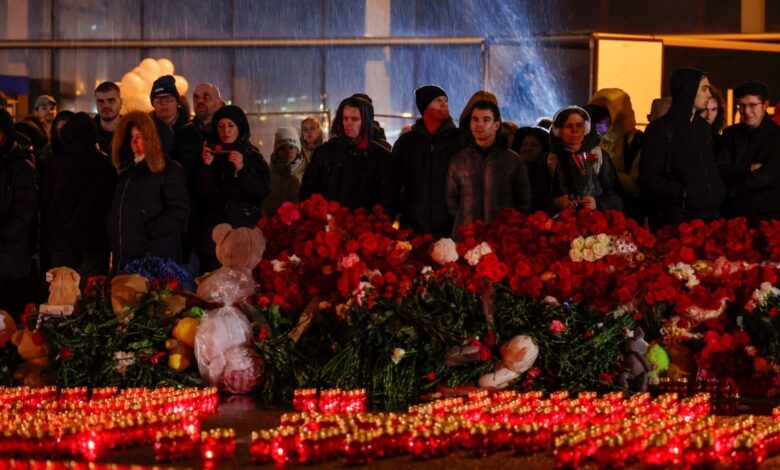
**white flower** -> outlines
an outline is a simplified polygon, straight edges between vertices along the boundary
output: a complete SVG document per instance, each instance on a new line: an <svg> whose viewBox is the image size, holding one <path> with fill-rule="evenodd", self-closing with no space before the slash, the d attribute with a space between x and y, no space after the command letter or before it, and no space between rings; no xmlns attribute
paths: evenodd
<svg viewBox="0 0 780 470"><path fill-rule="evenodd" d="M753 291L752 298L758 306L765 306L767 302L767 299L771 296L775 297L780 295L780 289L774 287L768 282L764 282L758 287L760 288Z"/></svg>
<svg viewBox="0 0 780 470"><path fill-rule="evenodd" d="M127 368L135 363L135 354L132 352L117 351L114 355L114 360L116 364L116 369L120 374L124 374Z"/></svg>
<svg viewBox="0 0 780 470"><path fill-rule="evenodd" d="M602 233L597 235L596 234L597 243L600 244L608 246L609 245L611 241L611 237L606 234Z"/></svg>
<svg viewBox="0 0 780 470"><path fill-rule="evenodd" d="M276 259L275 259L271 261L271 262L273 269L274 272L280 272L284 271L287 263L283 261Z"/></svg>
<svg viewBox="0 0 780 470"><path fill-rule="evenodd" d="M588 262L592 262L596 260L596 256L594 252L591 248L585 248L582 252L582 256L584 260Z"/></svg>
<svg viewBox="0 0 780 470"><path fill-rule="evenodd" d="M466 253L464 257L470 266L475 266L478 264L482 257L492 252L492 250L488 243L482 242Z"/></svg>
<svg viewBox="0 0 780 470"><path fill-rule="evenodd" d="M404 356L406 352L404 349L400 348L395 348L393 351L391 358L392 362L397 365L401 360Z"/></svg>
<svg viewBox="0 0 780 470"><path fill-rule="evenodd" d="M600 242L593 246L593 251L596 257L596 259L599 259L609 254L610 250L608 242L606 243L605 243Z"/></svg>
<svg viewBox="0 0 780 470"><path fill-rule="evenodd" d="M719 317L724 311L726 307L727 302L727 298L722 298L720 307L716 309L712 310L706 310L694 305L689 308L686 313L693 320L698 323L710 320Z"/></svg>
<svg viewBox="0 0 780 470"><path fill-rule="evenodd" d="M422 268L420 272L424 277L428 277L432 275L434 271L432 267L430 266L426 266Z"/></svg>
<svg viewBox="0 0 780 470"><path fill-rule="evenodd" d="M543 302L544 304L549 305L555 306L559 305L559 301L554 297L552 296L548 296L544 297Z"/></svg>
<svg viewBox="0 0 780 470"><path fill-rule="evenodd" d="M298 264L302 261L297 255L293 254L293 255L289 257L289 263L294 264Z"/></svg>
<svg viewBox="0 0 780 470"><path fill-rule="evenodd" d="M571 249L575 250L580 251L585 247L585 239L581 236L579 236L572 240L571 245Z"/></svg>
<svg viewBox="0 0 780 470"><path fill-rule="evenodd" d="M339 266L343 269L348 269L357 264L360 260L359 256L355 253L351 253L343 258L339 261Z"/></svg>
<svg viewBox="0 0 780 470"><path fill-rule="evenodd" d="M456 247L456 243L452 239L446 238L442 238L432 245L431 257L437 264L443 265L452 262L456 262L459 258Z"/></svg>
<svg viewBox="0 0 780 470"><path fill-rule="evenodd" d="M695 271L691 265L680 262L677 263L669 266L668 269L669 273L676 277L676 278L680 280L685 280L687 289L691 289L695 286L701 284L697 277Z"/></svg>
<svg viewBox="0 0 780 470"><path fill-rule="evenodd" d="M571 249L569 252L570 259L574 262L578 263L583 261L583 258L582 251L574 249Z"/></svg>

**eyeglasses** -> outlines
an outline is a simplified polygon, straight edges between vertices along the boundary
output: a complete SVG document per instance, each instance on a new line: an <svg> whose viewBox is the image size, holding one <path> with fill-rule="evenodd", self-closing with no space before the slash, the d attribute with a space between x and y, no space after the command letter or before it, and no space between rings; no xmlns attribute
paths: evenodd
<svg viewBox="0 0 780 470"><path fill-rule="evenodd" d="M170 95L165 95L167 96L161 96L155 97L153 101L156 103L161 104L168 104L173 102L177 100L176 99L175 97Z"/></svg>
<svg viewBox="0 0 780 470"><path fill-rule="evenodd" d="M738 103L736 108L740 111L745 111L746 109L750 109L752 110L762 105L764 103L760 102L756 102L752 103Z"/></svg>

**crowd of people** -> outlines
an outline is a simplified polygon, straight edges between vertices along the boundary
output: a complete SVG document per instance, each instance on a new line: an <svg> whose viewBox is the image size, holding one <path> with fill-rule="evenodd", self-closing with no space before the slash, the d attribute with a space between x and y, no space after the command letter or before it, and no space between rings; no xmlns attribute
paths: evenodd
<svg viewBox="0 0 780 470"><path fill-rule="evenodd" d="M780 217L780 132L768 112L768 87L757 80L738 85L733 92L741 122L724 129L725 104L703 71L681 68L670 77L671 97L654 101L646 131L638 130L630 96L616 87L597 91L584 106L567 106L532 126L520 127L502 120L498 97L484 90L473 94L455 124L446 91L435 85L420 86L413 93L421 117L391 145L375 118L371 97L358 93L340 102L327 141L316 117L304 118L299 128L278 128L268 162L252 142L248 117L240 107L226 104L214 84L200 83L193 91L194 117L186 100L177 90L173 76L161 76L149 90L153 112L130 111L123 115L120 88L108 81L95 88L96 115L57 110L57 101L47 94L36 99L33 114L15 123L0 99L0 261L0 307L16 313L37 296L42 274L51 266L68 266L78 271L83 282L91 276L114 274L130 261L149 255L175 260L196 275L218 268L212 228L223 221L237 227L254 226L262 216L272 216L285 201L297 202L318 193L351 209L380 207L403 227L440 237L459 237L459 227L480 220L491 222L504 207L526 212L542 210L554 215L565 209L618 210L653 228L698 219L710 220L720 217L746 217L751 223Z"/></svg>

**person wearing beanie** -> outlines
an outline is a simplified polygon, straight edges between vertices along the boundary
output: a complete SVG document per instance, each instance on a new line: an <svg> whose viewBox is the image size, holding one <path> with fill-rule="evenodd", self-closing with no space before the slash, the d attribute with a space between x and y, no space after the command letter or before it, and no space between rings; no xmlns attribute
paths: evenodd
<svg viewBox="0 0 780 470"><path fill-rule="evenodd" d="M264 214L269 218L275 214L282 203L287 201L295 203L299 201L300 185L308 163L308 159L302 151L302 147L296 129L291 127L277 129L274 140L274 150L271 156L271 174L270 193L263 203Z"/></svg>
<svg viewBox="0 0 780 470"><path fill-rule="evenodd" d="M373 105L364 98L351 96L340 103L332 124L332 138L316 148L306 169L301 185L299 196L302 201L307 199L314 194L321 194L325 199L338 202L341 206L354 210L361 208L371 211L377 203L393 218L397 209L398 188L395 181L390 151L384 145L375 139L373 123Z"/></svg>
<svg viewBox="0 0 780 470"><path fill-rule="evenodd" d="M526 167L520 156L508 148L506 139L501 133L501 115L498 106L492 102L484 100L473 104L469 120L471 137L466 148L454 155L448 169L445 194L448 209L454 220L451 237L460 241L462 233L460 227L479 221L487 223L496 219L502 209L511 208L527 214L531 208L531 189Z"/></svg>
<svg viewBox="0 0 780 470"><path fill-rule="evenodd" d="M194 247L200 259L200 272L208 272L219 267L212 235L213 228L220 223L228 223L235 228L255 226L262 216L262 202L269 193L269 168L259 150L252 144L249 123L243 110L237 106L229 105L221 108L215 112L211 122L213 135L217 136L216 140L203 143L201 158L194 168L193 203L199 210L196 219L193 219Z"/></svg>
<svg viewBox="0 0 780 470"><path fill-rule="evenodd" d="M39 208L37 174L32 163L33 159L28 146L23 146L18 142L12 116L6 109L0 109L0 267L0 308L9 312L18 318L27 303L35 300L31 286L32 266L31 257L35 247L31 245Z"/></svg>
<svg viewBox="0 0 780 470"><path fill-rule="evenodd" d="M452 231L453 220L447 208L445 193L447 172L453 156L465 147L465 137L455 126L449 112L448 94L437 85L425 85L415 90L415 100L422 117L415 122L411 131L400 136L393 147L393 159L396 165L397 178L401 185L400 220L401 226L422 233L429 233L437 237L448 237Z"/></svg>
<svg viewBox="0 0 780 470"><path fill-rule="evenodd" d="M639 168L639 182L642 198L653 204L649 215L652 228L670 224L676 225L696 219L712 220L718 217L726 194L726 189L718 171L712 147L712 134L709 124L698 114L704 109L711 95L708 76L700 70L687 68L675 70L670 79L672 103L668 113L652 122L646 127Z"/></svg>
<svg viewBox="0 0 780 470"><path fill-rule="evenodd" d="M180 95L176 86L175 79L172 75L165 75L154 81L150 93L150 100L153 106L152 117L170 126L174 132L174 141L170 156L175 161L179 162L184 168L189 178L193 165L199 158L203 140L195 127L189 118L189 113L179 103Z"/></svg>
<svg viewBox="0 0 780 470"><path fill-rule="evenodd" d="M33 110L35 115L40 117L46 125L46 130L50 132L53 121L57 114L57 102L51 95L41 95L35 101Z"/></svg>
<svg viewBox="0 0 780 470"><path fill-rule="evenodd" d="M745 217L749 223L756 225L763 220L780 220L780 130L770 117L767 111L769 106L769 91L767 85L758 81L748 81L737 86L734 90L734 97L741 121L725 129L717 157L719 172L727 188L727 197L723 207L723 217Z"/></svg>

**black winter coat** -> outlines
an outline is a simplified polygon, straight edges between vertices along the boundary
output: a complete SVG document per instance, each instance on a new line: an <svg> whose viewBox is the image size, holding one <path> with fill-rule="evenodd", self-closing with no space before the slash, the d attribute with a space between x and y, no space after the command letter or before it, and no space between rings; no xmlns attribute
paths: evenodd
<svg viewBox="0 0 780 470"><path fill-rule="evenodd" d="M62 128L63 152L47 161L47 171L41 175L41 220L43 248L50 253L61 252L109 251L109 242L106 223L117 181L117 173L109 157L98 149L96 132L91 128L92 124L80 113Z"/></svg>
<svg viewBox="0 0 780 470"><path fill-rule="evenodd" d="M752 223L768 219L780 219L780 129L767 114L755 130L743 123L728 127L724 131L717 159L719 172L727 188L727 196L723 211L725 217L745 217ZM750 172L750 166L755 163L762 164L761 168Z"/></svg>
<svg viewBox="0 0 780 470"><path fill-rule="evenodd" d="M207 167L200 158L194 167L193 198L193 206L198 208L199 213L195 221L196 229L196 248L200 251L205 250L213 252L214 248L211 235L214 226L226 222L235 228L240 227L254 227L261 217L261 205L263 200L270 192L270 174L268 166L263 157L254 147L245 144L233 149L242 153L244 160L244 166L239 172L235 172L235 167L224 155L216 156L211 165ZM224 147L225 151L231 150Z"/></svg>
<svg viewBox="0 0 780 470"><path fill-rule="evenodd" d="M350 209L364 208L370 211L376 204L380 204L388 215L392 218L397 210L397 186L394 175L391 154L385 147L375 141L369 141L367 149L362 150L357 148L352 140L343 135L332 139L316 148L302 180L300 195L302 201L317 193Z"/></svg>
<svg viewBox="0 0 780 470"><path fill-rule="evenodd" d="M8 144L0 147L0 268L0 284L4 280L15 280L28 279L31 267L30 258L34 248L31 245L33 241L39 203L37 173L32 163L33 159L31 150L12 141Z"/></svg>
<svg viewBox="0 0 780 470"><path fill-rule="evenodd" d="M120 173L113 199L109 220L109 232L113 257L114 271L121 268L130 261L148 254L180 262L182 254L182 234L186 227L189 210L189 202L184 171L179 164L168 159L163 171L156 173L150 171L145 161L131 165Z"/></svg>
<svg viewBox="0 0 780 470"><path fill-rule="evenodd" d="M392 149L393 158L397 168L397 177L401 187L400 220L402 227L411 229L418 233L430 233L437 237L449 237L452 231L453 219L447 208L446 193L447 172L453 156L464 148L466 143L465 135L453 125L452 119L443 123L434 135L430 134L422 119L418 119L411 131L399 137Z"/></svg>
<svg viewBox="0 0 780 470"><path fill-rule="evenodd" d="M702 76L701 72L691 69L677 70L671 80L673 103L667 114L651 123L646 129L639 171L641 197L647 201L652 201L657 216L651 216L652 225L680 224L697 218L711 220L718 217L726 192L725 187L719 175L713 150L711 126L697 114L691 113Z"/></svg>
<svg viewBox="0 0 780 470"><path fill-rule="evenodd" d="M112 143L114 132L109 131L105 130L101 127L99 114L94 117L94 123L97 133L97 140L99 149L104 153L109 156L109 161L112 154Z"/></svg>

